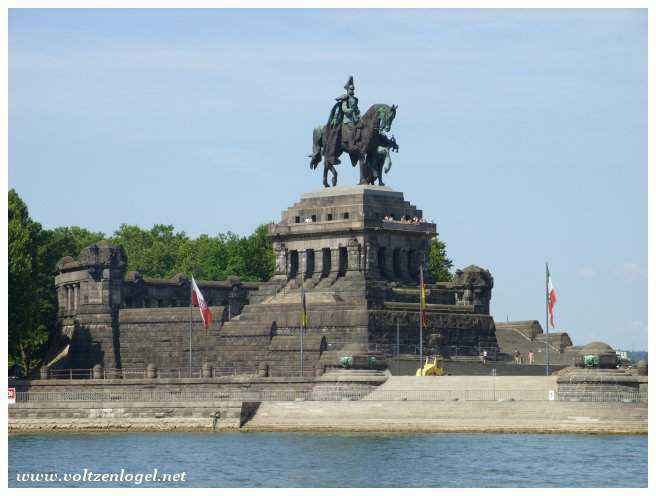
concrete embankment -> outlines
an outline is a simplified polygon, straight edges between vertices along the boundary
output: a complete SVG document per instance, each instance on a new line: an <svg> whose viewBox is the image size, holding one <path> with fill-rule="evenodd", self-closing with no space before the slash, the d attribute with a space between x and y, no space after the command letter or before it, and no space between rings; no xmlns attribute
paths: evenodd
<svg viewBox="0 0 656 496"><path fill-rule="evenodd" d="M340 401L266 401L259 402L231 401L67 401L63 402L41 401L18 403L9 408L9 432L58 431L201 431L224 430L263 431L408 432L514 432L539 433L648 434L647 402L605 401L601 402L549 400L550 392L557 389L556 377L517 377L497 378L455 377L393 377L355 400L347 395Z"/></svg>
<svg viewBox="0 0 656 496"><path fill-rule="evenodd" d="M71 405L67 408L53 409L40 408L39 416L9 417L9 432L60 431L203 431L222 430L272 431L441 432L490 432L636 434L647 434L647 404L639 404L532 401L372 401L330 401L262 402L250 418L242 404L192 408L185 417L183 412L171 412L171 405L106 405L102 409ZM214 416L217 411L221 412L214 426ZM129 413L133 409L139 410L138 414Z"/></svg>
<svg viewBox="0 0 656 496"><path fill-rule="evenodd" d="M251 420L244 425L244 430L279 431L291 430L326 431L430 432L495 432L647 434L647 403L549 401L549 392L557 390L557 377L486 377L464 376L426 377L398 376L391 378L360 401L312 402L262 402ZM483 398L487 396L506 398L502 401L468 400L466 398Z"/></svg>
<svg viewBox="0 0 656 496"><path fill-rule="evenodd" d="M485 401L453 402L392 401L362 401L358 402L308 402L286 403L268 402L262 404L252 419L241 429L253 431L341 431L384 432L496 432L559 433L630 434L647 434L647 406L638 404L560 402L546 401L505 402Z"/></svg>
<svg viewBox="0 0 656 496"><path fill-rule="evenodd" d="M158 402L131 401L127 402L93 402L72 401L68 402L35 402L19 404L11 408L9 414L9 432L59 431L196 431L233 430L237 429L252 417L259 404L254 402L232 401Z"/></svg>

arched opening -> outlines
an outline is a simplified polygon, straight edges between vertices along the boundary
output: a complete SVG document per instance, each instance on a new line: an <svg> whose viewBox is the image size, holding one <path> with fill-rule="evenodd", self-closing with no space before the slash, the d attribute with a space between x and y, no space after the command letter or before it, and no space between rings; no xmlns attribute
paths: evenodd
<svg viewBox="0 0 656 496"><path fill-rule="evenodd" d="M292 278L296 277L298 273L299 262L298 251L294 250L290 251L290 260L289 277Z"/></svg>
<svg viewBox="0 0 656 496"><path fill-rule="evenodd" d="M340 247L339 250L339 268L338 275L343 276L346 272L348 265L348 251L346 247Z"/></svg>
<svg viewBox="0 0 656 496"><path fill-rule="evenodd" d="M330 248L323 248L322 251L322 277L325 277L330 273L331 269L331 252Z"/></svg>
<svg viewBox="0 0 656 496"><path fill-rule="evenodd" d="M315 268L315 251L312 249L307 249L306 252L306 269L305 273L306 277L310 277L314 274Z"/></svg>
<svg viewBox="0 0 656 496"><path fill-rule="evenodd" d="M386 275L385 264L386 252L386 248L381 246L378 250L377 257L377 261L378 267L380 274L385 275Z"/></svg>
<svg viewBox="0 0 656 496"><path fill-rule="evenodd" d="M398 277L402 276L401 275L400 254L400 250L401 249L397 248L393 250L393 268L394 274Z"/></svg>
<svg viewBox="0 0 656 496"><path fill-rule="evenodd" d="M416 278L417 273L414 266L415 251L414 250L410 250L408 251L407 260L407 271L410 276L414 278Z"/></svg>

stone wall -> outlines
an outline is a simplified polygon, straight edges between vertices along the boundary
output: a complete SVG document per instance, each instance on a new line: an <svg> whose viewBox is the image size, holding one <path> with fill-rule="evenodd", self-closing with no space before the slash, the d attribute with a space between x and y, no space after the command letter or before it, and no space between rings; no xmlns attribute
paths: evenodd
<svg viewBox="0 0 656 496"><path fill-rule="evenodd" d="M483 349L498 352L494 322L488 310L494 281L489 271L473 265L457 271L453 282L433 282L427 269L428 250L438 228L433 222L403 220L423 217L423 212L404 199L403 193L384 187L367 185L348 188L332 188L302 195L301 200L282 213L280 222L269 225L269 234L276 256L276 271L271 281L254 284L243 283L235 278L224 281L197 281L212 310L213 324L204 331L197 310L192 310L192 335L189 343L189 280L181 274L166 280L143 277L137 272L126 272L127 260L122 248L102 241L83 249L77 261L67 256L58 263L56 281L59 298L61 339L46 366L53 368L90 368L99 363L106 369L142 369L151 364L160 369L202 368L203 364L243 370L264 370L273 376L299 372L299 340L301 329L301 292L305 297L308 320L305 330L309 339L304 350L304 372L319 373L346 355L366 359L379 348L394 346L398 324L402 345L413 345L419 341L419 272L423 271L427 292L423 337L426 348L440 348L447 357L454 352L475 356Z"/></svg>
<svg viewBox="0 0 656 496"><path fill-rule="evenodd" d="M84 248L77 260L67 256L58 262L55 283L58 297L60 333L46 360L46 366L53 368L87 369L99 364L106 368L140 368L152 363L159 367L177 368L189 366L189 325L191 320L192 328L192 365L200 367L203 362L216 357L216 340L212 336L227 322L239 315L249 299L249 295L258 289L258 284L244 283L235 277L222 281L196 281L212 311L213 322L209 330L204 330L197 308L190 312L191 282L186 276L179 274L170 279L147 278L134 271L126 273L127 259L121 247L102 241Z"/></svg>

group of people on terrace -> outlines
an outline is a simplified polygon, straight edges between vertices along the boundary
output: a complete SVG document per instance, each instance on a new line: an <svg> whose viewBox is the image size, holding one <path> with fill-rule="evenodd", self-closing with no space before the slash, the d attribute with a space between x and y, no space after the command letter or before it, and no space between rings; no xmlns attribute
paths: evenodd
<svg viewBox="0 0 656 496"><path fill-rule="evenodd" d="M516 349L513 355L514 360L515 364L526 364L524 363L531 365L534 364L535 356L534 352L530 350L527 354L527 361L525 362L525 359L523 355Z"/></svg>
<svg viewBox="0 0 656 496"><path fill-rule="evenodd" d="M383 221L388 222L397 222L407 224L415 224L432 223L432 220L428 219L427 220L416 216L412 217L408 215L402 216L400 220L395 219L393 215L386 215L383 217Z"/></svg>

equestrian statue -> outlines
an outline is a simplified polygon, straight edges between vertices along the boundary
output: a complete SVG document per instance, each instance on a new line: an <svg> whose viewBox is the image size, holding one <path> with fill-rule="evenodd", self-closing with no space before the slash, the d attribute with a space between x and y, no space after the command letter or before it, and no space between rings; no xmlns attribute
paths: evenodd
<svg viewBox="0 0 656 496"><path fill-rule="evenodd" d="M344 87L347 93L337 98L332 108L326 125L317 127L313 130L313 151L309 168L314 170L324 158L323 185L328 188L328 172L332 172L332 186L336 186L338 173L335 166L341 163L339 158L343 152L348 154L353 167L360 165L360 177L359 184L375 184L377 179L379 185L384 186L382 178L383 172L388 173L391 167L390 149L398 152L398 146L394 137L388 137L397 109L397 105L374 104L361 116L355 91L353 76L351 76Z"/></svg>

